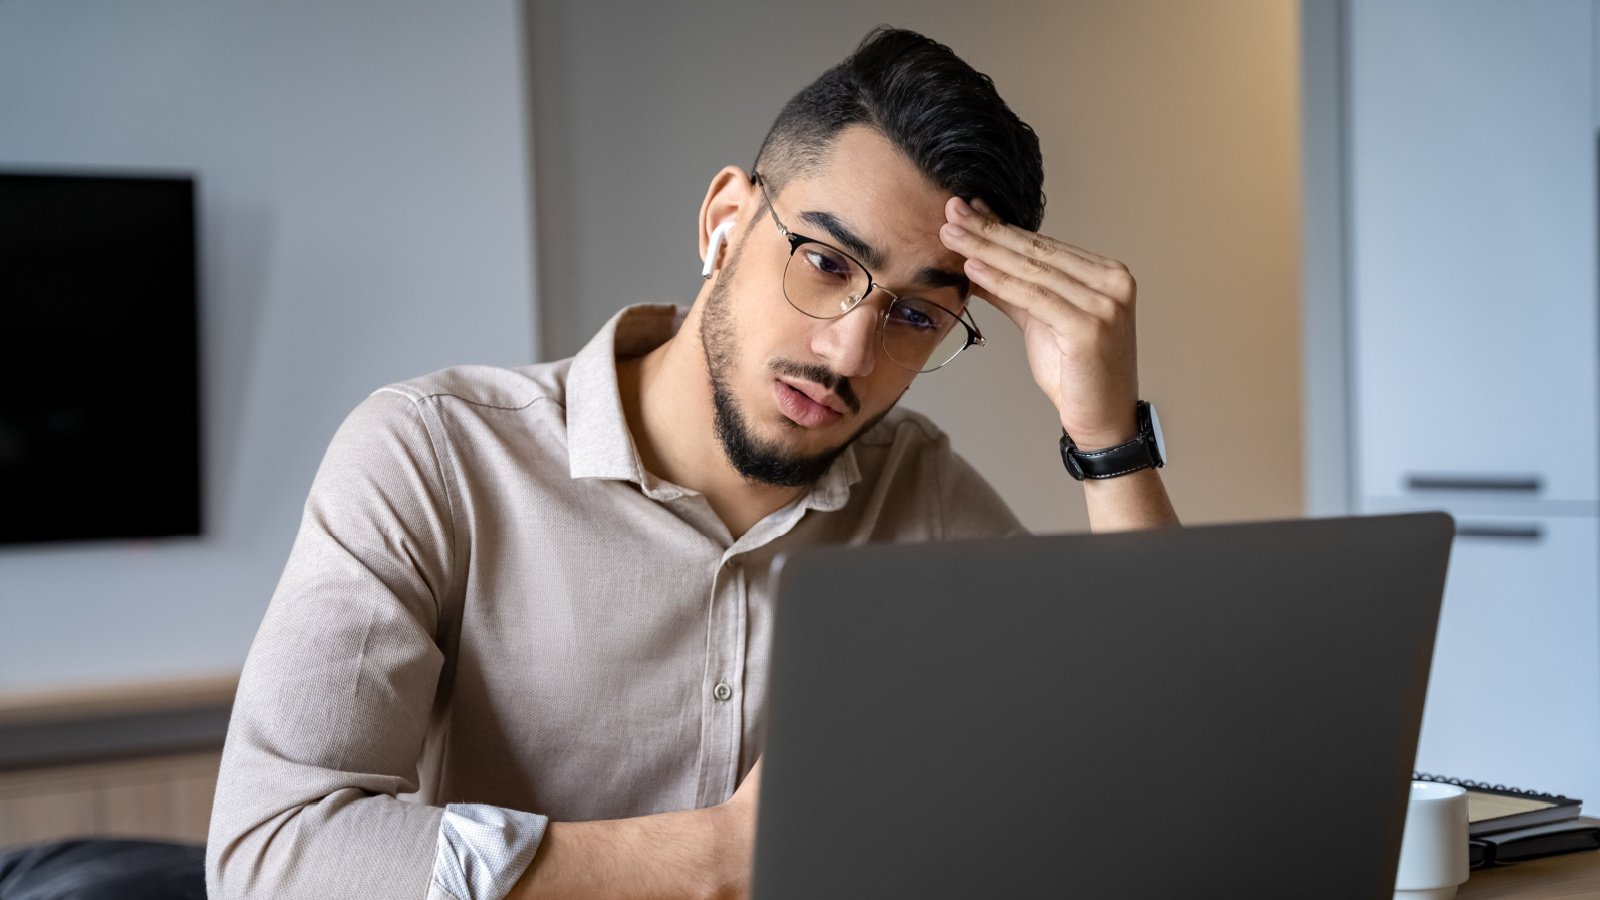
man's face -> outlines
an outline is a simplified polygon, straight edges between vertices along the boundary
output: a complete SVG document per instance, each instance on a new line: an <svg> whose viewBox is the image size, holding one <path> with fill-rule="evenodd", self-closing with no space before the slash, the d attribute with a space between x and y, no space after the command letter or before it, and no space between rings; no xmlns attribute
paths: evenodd
<svg viewBox="0 0 1600 900"><path fill-rule="evenodd" d="M753 186L748 218L707 301L701 330L714 396L717 434L730 463L747 479L775 485L802 486L816 481L846 446L890 410L916 374L884 356L877 328L891 297L876 289L845 316L820 321L799 312L784 298L783 273L789 261L789 245L760 204L760 194ZM771 198L778 216L790 230L844 249L869 267L876 284L902 297L922 297L954 310L961 310L966 291L947 283L961 278L962 257L944 247L938 236L948 195L928 180L877 131L856 125L841 132L826 166L808 179L793 179Z"/></svg>

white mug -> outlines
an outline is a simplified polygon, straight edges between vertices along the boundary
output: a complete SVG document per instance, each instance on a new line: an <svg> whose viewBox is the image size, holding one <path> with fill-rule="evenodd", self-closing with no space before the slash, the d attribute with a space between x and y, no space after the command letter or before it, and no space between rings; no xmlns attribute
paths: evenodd
<svg viewBox="0 0 1600 900"><path fill-rule="evenodd" d="M1411 786L1396 882L1395 900L1451 900L1469 875L1468 813L1466 791L1459 786L1414 780Z"/></svg>

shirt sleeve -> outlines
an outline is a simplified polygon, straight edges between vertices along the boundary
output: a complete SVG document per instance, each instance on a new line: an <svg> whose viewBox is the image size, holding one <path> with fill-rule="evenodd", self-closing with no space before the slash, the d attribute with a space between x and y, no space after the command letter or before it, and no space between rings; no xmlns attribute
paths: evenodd
<svg viewBox="0 0 1600 900"><path fill-rule="evenodd" d="M475 886L517 878L536 848L543 826L509 813L498 833L484 815L448 811L399 797L418 791L425 744L441 706L437 702L450 617L441 614L455 591L456 530L445 441L434 409L399 390L386 388L363 401L338 430L318 472L289 559L244 667L224 749L207 846L209 897L309 897L394 898L435 896L441 835L458 835L453 858L469 873L478 861L505 857L507 864L488 877L464 876L468 900Z"/></svg>
<svg viewBox="0 0 1600 900"><path fill-rule="evenodd" d="M430 900L499 900L507 895L533 858L548 824L548 817L482 804L449 804L442 818L433 869Z"/></svg>

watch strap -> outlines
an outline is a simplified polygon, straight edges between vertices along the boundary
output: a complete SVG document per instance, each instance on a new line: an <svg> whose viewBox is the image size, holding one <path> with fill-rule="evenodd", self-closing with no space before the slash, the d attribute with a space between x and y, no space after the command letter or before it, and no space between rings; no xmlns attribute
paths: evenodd
<svg viewBox="0 0 1600 900"><path fill-rule="evenodd" d="M1141 400L1136 409L1136 420L1138 432L1132 440L1108 448L1086 451L1078 448L1064 428L1059 443L1063 462L1069 473L1077 480L1114 478L1148 468L1159 468L1162 464L1149 421L1148 405Z"/></svg>

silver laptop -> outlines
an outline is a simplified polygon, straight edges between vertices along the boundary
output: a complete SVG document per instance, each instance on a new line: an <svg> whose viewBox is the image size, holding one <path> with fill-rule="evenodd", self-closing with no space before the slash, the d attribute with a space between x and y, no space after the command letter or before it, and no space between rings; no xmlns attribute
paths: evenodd
<svg viewBox="0 0 1600 900"><path fill-rule="evenodd" d="M1448 515L1429 514L1188 528L1123 534L806 550L782 562L752 891L757 898L1213 897L1390 898L1453 527Z"/></svg>

